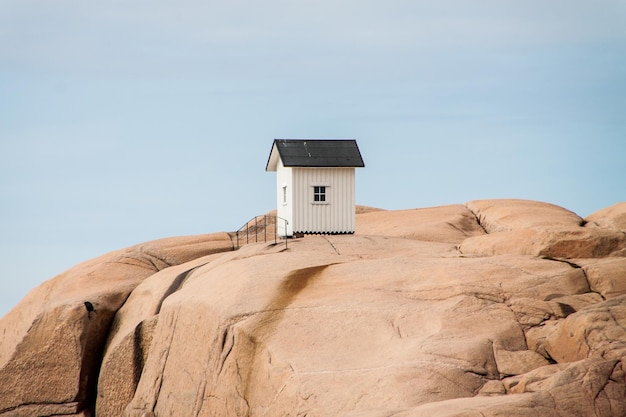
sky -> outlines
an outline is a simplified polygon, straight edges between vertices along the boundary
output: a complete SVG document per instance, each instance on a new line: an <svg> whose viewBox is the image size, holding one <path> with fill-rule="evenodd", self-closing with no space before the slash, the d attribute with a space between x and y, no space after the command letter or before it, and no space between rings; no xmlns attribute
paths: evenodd
<svg viewBox="0 0 626 417"><path fill-rule="evenodd" d="M1 0L0 13L0 316L6 314L31 288L85 260L118 249L158 238L236 230L251 218L275 208L275 175L264 170L274 138L356 138L366 166L357 170L357 204L390 209L422 208L488 198L519 198L550 202L585 216L626 199L626 0L385 0L229 0L133 0L97 2L66 0Z"/></svg>

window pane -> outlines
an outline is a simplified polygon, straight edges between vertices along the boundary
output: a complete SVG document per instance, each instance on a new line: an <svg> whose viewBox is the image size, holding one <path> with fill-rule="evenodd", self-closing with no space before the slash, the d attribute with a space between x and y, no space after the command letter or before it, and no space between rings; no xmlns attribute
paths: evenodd
<svg viewBox="0 0 626 417"><path fill-rule="evenodd" d="M313 192L314 202L325 202L326 200L326 186L313 186Z"/></svg>

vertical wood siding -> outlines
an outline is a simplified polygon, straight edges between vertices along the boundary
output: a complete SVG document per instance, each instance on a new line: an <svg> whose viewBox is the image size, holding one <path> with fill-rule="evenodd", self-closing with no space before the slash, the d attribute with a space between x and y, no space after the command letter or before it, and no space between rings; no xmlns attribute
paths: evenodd
<svg viewBox="0 0 626 417"><path fill-rule="evenodd" d="M353 233L355 228L355 175L354 168L299 168L293 167L292 172L293 232L312 233ZM313 203L313 186L326 186L326 204Z"/></svg>
<svg viewBox="0 0 626 417"><path fill-rule="evenodd" d="M279 158L277 165L277 212L277 216L287 220L287 231L284 230L284 224L282 221L278 221L278 234L281 236L293 236L293 190L294 192L292 177L293 168L288 167L284 167L282 162ZM287 201L285 205L283 199L283 187L287 186Z"/></svg>

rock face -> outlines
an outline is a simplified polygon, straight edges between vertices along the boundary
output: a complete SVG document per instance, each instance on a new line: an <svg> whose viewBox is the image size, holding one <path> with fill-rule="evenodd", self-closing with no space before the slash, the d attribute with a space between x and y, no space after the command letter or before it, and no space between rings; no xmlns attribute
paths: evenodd
<svg viewBox="0 0 626 417"><path fill-rule="evenodd" d="M212 235L164 239L117 251L83 263L47 282L34 290L0 321L0 332L2 339L0 346L0 416L22 416L71 415L93 408L103 349L110 334L110 328L117 311L137 285L160 270L167 270L178 264L185 263L207 254L233 250L232 242L226 233Z"/></svg>
<svg viewBox="0 0 626 417"><path fill-rule="evenodd" d="M357 216L357 234L350 236L309 236L289 241L289 246L257 243L234 249L227 233L157 241L109 254L78 266L35 289L0 322L0 416L94 415L100 416L408 416L626 416L626 237L623 222L626 206L622 203L583 219L569 211L550 204L520 200L482 200L460 205L401 211L363 209Z"/></svg>

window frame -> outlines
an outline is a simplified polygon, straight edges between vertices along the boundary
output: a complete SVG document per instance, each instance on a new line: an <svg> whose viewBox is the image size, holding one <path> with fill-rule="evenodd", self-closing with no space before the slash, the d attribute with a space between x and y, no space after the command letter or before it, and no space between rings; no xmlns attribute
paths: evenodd
<svg viewBox="0 0 626 417"><path fill-rule="evenodd" d="M329 194L328 190L329 186L325 185L318 184L311 186L312 190L312 204L320 205L329 204Z"/></svg>

